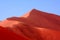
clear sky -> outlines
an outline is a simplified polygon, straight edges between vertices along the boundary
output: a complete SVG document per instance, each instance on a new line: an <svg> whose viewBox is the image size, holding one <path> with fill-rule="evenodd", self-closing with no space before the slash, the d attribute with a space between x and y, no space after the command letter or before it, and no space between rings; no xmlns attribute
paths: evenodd
<svg viewBox="0 0 60 40"><path fill-rule="evenodd" d="M9 17L14 16L20 16L32 9L35 8L42 11L53 13L59 15L60 15L60 0L0 0L0 20L2 20Z"/></svg>

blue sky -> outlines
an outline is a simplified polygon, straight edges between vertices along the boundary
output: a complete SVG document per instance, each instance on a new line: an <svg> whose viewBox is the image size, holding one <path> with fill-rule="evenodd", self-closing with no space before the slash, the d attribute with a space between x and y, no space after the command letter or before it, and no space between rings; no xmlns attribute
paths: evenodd
<svg viewBox="0 0 60 40"><path fill-rule="evenodd" d="M60 15L60 0L0 0L0 20L2 20L9 17L14 16L20 16L32 9L35 8L42 11L53 13L59 15Z"/></svg>

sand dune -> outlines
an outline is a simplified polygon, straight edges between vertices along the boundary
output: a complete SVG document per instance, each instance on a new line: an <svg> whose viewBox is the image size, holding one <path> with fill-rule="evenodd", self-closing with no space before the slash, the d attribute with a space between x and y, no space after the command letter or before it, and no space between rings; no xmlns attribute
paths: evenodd
<svg viewBox="0 0 60 40"><path fill-rule="evenodd" d="M28 12L24 15L23 15L20 17L12 17L8 18L5 20L1 22L0 23L0 28L1 26L0 31L0 40L60 40L60 16L53 14L45 12L40 11L35 9L32 10Z"/></svg>

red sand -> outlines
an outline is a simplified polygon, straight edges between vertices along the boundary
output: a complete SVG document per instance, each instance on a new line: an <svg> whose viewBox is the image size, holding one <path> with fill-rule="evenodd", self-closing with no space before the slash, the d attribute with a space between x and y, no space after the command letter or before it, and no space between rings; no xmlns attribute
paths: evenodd
<svg viewBox="0 0 60 40"><path fill-rule="evenodd" d="M0 40L60 40L60 16L48 13L44 12L34 9L24 15L20 17L14 17L8 18L5 20L1 22L0 23L0 28L1 26L0 31Z"/></svg>

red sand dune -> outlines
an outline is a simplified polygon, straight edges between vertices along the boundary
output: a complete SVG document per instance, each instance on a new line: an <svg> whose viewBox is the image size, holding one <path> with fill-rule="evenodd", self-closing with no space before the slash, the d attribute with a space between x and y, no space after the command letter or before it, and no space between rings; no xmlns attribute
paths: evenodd
<svg viewBox="0 0 60 40"><path fill-rule="evenodd" d="M8 18L5 20L1 22L0 23L0 40L60 40L60 16L53 14L44 12L34 9L28 12L24 15L20 17L12 17Z"/></svg>

